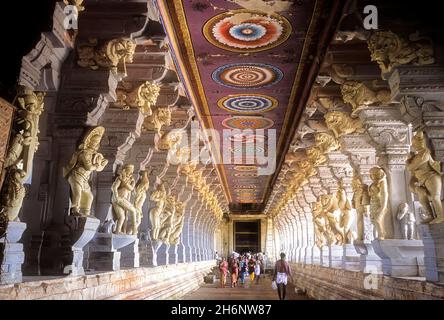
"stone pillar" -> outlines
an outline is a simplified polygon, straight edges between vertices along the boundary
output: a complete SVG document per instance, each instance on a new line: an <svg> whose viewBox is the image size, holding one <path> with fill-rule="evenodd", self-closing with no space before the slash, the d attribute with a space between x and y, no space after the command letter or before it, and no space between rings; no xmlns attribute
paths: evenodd
<svg viewBox="0 0 444 320"><path fill-rule="evenodd" d="M121 253L119 250L132 244L137 240L136 236L102 233L97 233L93 239L89 244L89 250L88 263L90 271L118 271L121 267ZM138 245L137 250L138 252Z"/></svg>
<svg viewBox="0 0 444 320"><path fill-rule="evenodd" d="M384 169L387 175L389 192L389 205L390 215L385 224L389 227L389 234L385 240L373 240L372 242L375 252L382 260L382 270L385 275L396 276L420 276L424 274L424 250L422 240L397 240L402 238L400 226L396 217L399 205L403 203L407 203L412 207L412 197L408 187L407 171L405 169L405 165L410 150L411 128L403 122L398 106L382 106L380 107L369 107L362 110L359 115L365 126L369 135L376 144L376 148L380 166Z"/></svg>
<svg viewBox="0 0 444 320"><path fill-rule="evenodd" d="M26 224L21 222L14 222L10 221L8 224L5 237L0 238L0 258L1 263L0 278L0 284L10 284L22 282L22 266L24 259L23 244L19 242L26 228Z"/></svg>
<svg viewBox="0 0 444 320"><path fill-rule="evenodd" d="M372 183L369 174L370 169L376 166L376 152L375 148L371 143L371 138L366 134L354 134L341 137L341 150L349 156L350 162L355 171L359 176L364 184L368 186ZM357 219L362 219L364 239L355 241L354 245L356 252L360 255L359 270L366 273L370 272L377 272L382 270L382 259L375 253L371 242L374 238L373 226L369 216L357 216Z"/></svg>

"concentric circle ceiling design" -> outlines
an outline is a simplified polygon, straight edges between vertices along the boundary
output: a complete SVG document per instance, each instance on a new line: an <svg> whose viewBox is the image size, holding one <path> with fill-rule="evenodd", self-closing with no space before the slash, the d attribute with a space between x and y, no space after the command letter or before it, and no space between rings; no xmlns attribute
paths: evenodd
<svg viewBox="0 0 444 320"><path fill-rule="evenodd" d="M271 86L282 80L283 76L283 72L279 69L270 65L258 63L238 63L234 64L228 64L220 67L213 72L212 77L215 82L227 87L239 89L257 89Z"/></svg>
<svg viewBox="0 0 444 320"><path fill-rule="evenodd" d="M248 114L261 113L269 111L277 107L278 103L276 99L272 98L272 97L259 94L243 94L239 95L231 95L223 98L218 101L218 106L221 108L232 112Z"/></svg>
<svg viewBox="0 0 444 320"><path fill-rule="evenodd" d="M286 41L289 37L292 31L290 22L284 17L277 14L266 14L262 12L242 9L222 13L212 18L206 22L203 28L203 33L206 39L211 43L216 46L229 51L238 52L256 52L265 50L276 47Z"/></svg>
<svg viewBox="0 0 444 320"><path fill-rule="evenodd" d="M256 178L258 177L257 173L234 173L233 176L239 178Z"/></svg>
<svg viewBox="0 0 444 320"><path fill-rule="evenodd" d="M253 156L256 154L264 154L265 152L265 148L260 146L250 146L248 145L244 147L234 147L230 148L231 152L234 154L244 154L248 156Z"/></svg>
<svg viewBox="0 0 444 320"><path fill-rule="evenodd" d="M222 125L227 128L232 129L239 129L243 130L248 129L266 129L271 128L274 124L273 120L264 117L256 116L232 116L234 117L227 118L222 121Z"/></svg>

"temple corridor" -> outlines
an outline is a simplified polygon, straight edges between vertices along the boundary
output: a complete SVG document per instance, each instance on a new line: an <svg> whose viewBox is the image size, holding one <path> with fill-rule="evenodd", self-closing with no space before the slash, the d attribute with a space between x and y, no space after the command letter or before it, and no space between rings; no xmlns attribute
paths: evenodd
<svg viewBox="0 0 444 320"><path fill-rule="evenodd" d="M275 269L277 282L288 280L288 300L444 300L444 219L443 198L444 124L444 26L437 1L333 0L50 0L33 2L24 13L18 1L7 14L31 25L26 32L13 34L8 23L0 30L6 41L0 83L0 300L277 300L277 293L272 287L272 273ZM244 268L249 274L268 272L257 286L218 289L220 268L224 272Z"/></svg>

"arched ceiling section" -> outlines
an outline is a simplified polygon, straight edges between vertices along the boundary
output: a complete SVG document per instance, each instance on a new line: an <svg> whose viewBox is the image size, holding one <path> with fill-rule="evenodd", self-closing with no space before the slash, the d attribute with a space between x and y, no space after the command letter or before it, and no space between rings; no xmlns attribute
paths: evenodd
<svg viewBox="0 0 444 320"><path fill-rule="evenodd" d="M340 1L248 1L194 0L188 1L160 0L156 2L161 14L163 24L167 32L178 69L193 104L204 127L217 130L222 138L224 129L264 129L264 149L273 142L269 128L276 131L276 169L267 175L257 175L257 162L246 163L249 153L248 146L237 147L233 146L228 150L233 154L242 154L242 163L218 164L217 169L232 212L261 212L264 207L290 141L302 110L305 88L310 85L313 65L318 63L323 49L322 41L331 28L332 22L340 10Z"/></svg>

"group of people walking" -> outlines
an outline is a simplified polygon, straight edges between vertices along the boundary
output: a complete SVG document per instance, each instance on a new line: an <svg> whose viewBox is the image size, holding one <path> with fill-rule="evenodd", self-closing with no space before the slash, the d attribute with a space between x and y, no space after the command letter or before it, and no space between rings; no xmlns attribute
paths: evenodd
<svg viewBox="0 0 444 320"><path fill-rule="evenodd" d="M249 277L251 286L256 278L256 284L258 284L262 274L265 273L265 260L263 255L259 254L254 255L247 253L248 254L239 255L233 254L227 259L223 257L219 264L220 278L220 284L221 288L225 288L228 274L231 273L231 288L238 286L238 282L245 287L245 279ZM285 253L281 253L280 256L281 259L276 262L273 274L273 282L275 282L280 300L285 300L286 294L286 289L288 282L288 277L292 278L291 269L287 261L285 261Z"/></svg>
<svg viewBox="0 0 444 320"><path fill-rule="evenodd" d="M243 286L245 283L245 278L249 277L252 284L256 278L256 284L259 283L260 276L265 273L264 265L264 261L263 256L258 254L254 255L247 253L249 254L239 255L233 254L229 257L228 262L224 257L219 265L221 286L223 289L225 286L228 273L232 274L231 275L231 288L238 286L239 281Z"/></svg>

